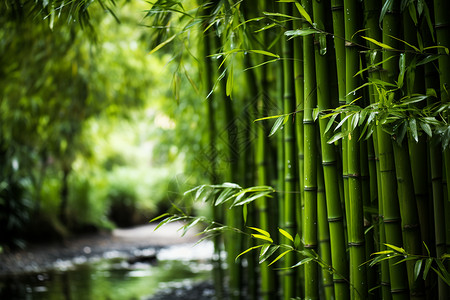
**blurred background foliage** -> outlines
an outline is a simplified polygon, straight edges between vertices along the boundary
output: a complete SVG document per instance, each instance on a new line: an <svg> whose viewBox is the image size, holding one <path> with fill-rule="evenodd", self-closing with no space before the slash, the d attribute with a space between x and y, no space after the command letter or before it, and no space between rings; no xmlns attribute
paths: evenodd
<svg viewBox="0 0 450 300"><path fill-rule="evenodd" d="M57 10L59 1L2 1L0 7L3 12L0 16L0 167L0 226L2 230L0 244L3 248L24 247L27 241L37 241L45 238L62 239L73 233L130 226L144 223L168 208L171 202L180 202L180 191L198 183L204 171L196 161L195 153L202 138L203 124L200 116L204 108L191 78L172 77L181 64L172 62L184 59L183 71L196 77L195 60L191 55L173 57L168 48L151 55L150 34L144 19L148 4L143 1L123 1L115 4L114 13L110 13L113 3L97 1L86 10L91 1L74 1L78 6Z"/></svg>

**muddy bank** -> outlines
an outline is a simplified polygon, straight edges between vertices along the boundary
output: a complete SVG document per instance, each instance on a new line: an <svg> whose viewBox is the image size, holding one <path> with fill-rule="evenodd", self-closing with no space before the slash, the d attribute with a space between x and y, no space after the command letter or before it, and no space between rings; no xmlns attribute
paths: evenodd
<svg viewBox="0 0 450 300"><path fill-rule="evenodd" d="M181 224L172 223L164 226L155 231L156 225L152 224L137 227L129 229L117 229L110 232L97 233L71 238L62 243L55 243L32 245L25 250L18 251L11 253L4 253L0 254L0 276L32 272L39 272L54 268L64 268L64 263L72 260L88 260L94 257L101 257L105 258L117 256L133 259L151 259L159 250L169 246L195 242L199 239L194 230L189 232L182 238L179 230Z"/></svg>

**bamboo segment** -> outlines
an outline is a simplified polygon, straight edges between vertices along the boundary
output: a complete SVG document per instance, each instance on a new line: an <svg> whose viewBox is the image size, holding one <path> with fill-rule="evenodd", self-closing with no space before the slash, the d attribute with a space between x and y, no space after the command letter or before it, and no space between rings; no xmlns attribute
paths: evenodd
<svg viewBox="0 0 450 300"><path fill-rule="evenodd" d="M383 194L384 224L385 224L386 243L399 247L403 245L402 241L400 212L398 199L392 192L396 189L389 189L387 186L382 188L386 188ZM392 143L391 138L385 133L378 131L379 144L379 148L381 172L386 171L382 180L382 185L387 180L395 180L395 169L392 145L385 145ZM404 264L397 264L398 260L390 259L389 263L391 286L391 290L393 299L408 299L408 286L406 274L406 269ZM392 33L390 35L398 35L399 31L399 18L398 14L399 2L392 2L388 8L383 20L383 43L391 45L396 45L396 40L390 37L386 30ZM398 59L392 59L382 64L385 71L385 76L384 80L388 82L394 82L398 73ZM383 60L395 54L384 52ZM382 157L384 162L381 162Z"/></svg>
<svg viewBox="0 0 450 300"><path fill-rule="evenodd" d="M350 253L350 278L353 288L351 292L352 299L365 298L367 294L367 277L364 263L365 259L364 236L364 223L361 180L360 165L360 152L358 140L359 136L359 131L357 127L345 140L347 141L347 151L348 193L348 197L345 201L347 216L348 238L348 242ZM359 57L356 45L352 42L354 34L358 31L358 14L357 1L345 0L344 3L345 19L346 59L346 91L347 95L346 102L349 103L356 99L356 95L353 91L359 86L358 77L353 76L359 71ZM349 129L351 124L348 122Z"/></svg>
<svg viewBox="0 0 450 300"><path fill-rule="evenodd" d="M435 25L437 45L450 48L450 25L448 16L448 12L450 9L450 5L449 1L441 0L433 0L434 5ZM447 250L446 243L450 243L446 239L446 232L450 229L446 228L444 215L446 206L448 213L448 204L445 206L444 202L449 200L439 197L434 197L436 248L437 256L440 257ZM449 55L444 53L442 49L438 50L442 55L440 56L438 61L440 70L439 74L440 84L439 88L440 92L441 102L449 102L450 100L449 90L450 84L450 75L448 71L450 66L450 59ZM439 279L439 299L447 299L450 295L450 287L441 279ZM445 170L441 173L450 174L450 148L446 147L444 156L448 159L444 159L445 165ZM447 122L449 119L449 115L444 116ZM435 188L433 184L433 192L435 192ZM432 179L436 178L434 175Z"/></svg>
<svg viewBox="0 0 450 300"><path fill-rule="evenodd" d="M328 121L327 119L319 119L319 124L321 140L322 162L324 177L326 199L327 215L329 226L331 249L331 258L332 266L336 271L333 275L335 295L336 299L347 299L349 296L349 288L348 284L345 280L348 276L348 263L347 259L343 221L343 216L338 181L336 181L338 174L336 152L335 145L326 143L334 133L330 130L325 132ZM328 85L330 81L329 71L327 57L329 53L320 55L320 42L315 51L316 74L317 90L317 99L319 111L324 112L332 107L330 92ZM314 16L314 20L325 20L325 3L320 3L315 1L313 6ZM319 23L320 29L326 30L325 24Z"/></svg>
<svg viewBox="0 0 450 300"><path fill-rule="evenodd" d="M284 168L285 173L284 176L284 216L282 228L294 236L296 232L296 205L297 173L297 157L295 135L295 119L291 119L285 124L284 131L284 157L285 161ZM282 44L283 48L284 91L283 95L284 105L284 113L287 114L294 112L296 108L295 97L294 93L295 89L294 84L294 72L293 65L290 60L293 56L292 49L292 42L285 42ZM290 269L295 263L295 253L289 253L284 258L284 263L286 270L284 270L284 299L288 300L296 296L296 269ZM292 4L284 4L282 12L287 15L292 15ZM292 23L286 23L288 30Z"/></svg>
<svg viewBox="0 0 450 300"><path fill-rule="evenodd" d="M316 105L316 87L313 37L310 35L303 37L303 48L304 70L305 79L304 82L304 116L303 120L304 132L304 230L303 234L304 248L316 251L318 246L317 241L317 171L316 128L313 116L313 110ZM318 265L314 262L309 262L305 264L304 272L305 280L305 299L318 299ZM308 14L312 15L312 3L308 0L302 0L302 5ZM304 22L303 28L309 28L309 24Z"/></svg>
<svg viewBox="0 0 450 300"><path fill-rule="evenodd" d="M321 258L326 264L327 266L331 266L331 259L330 234L328 226L327 217L327 210L325 189L325 185L323 175L323 170L318 163L318 181L317 199L318 221L318 232L319 254ZM322 267L321 274L322 285L324 292L325 299L334 299L335 294L333 280L333 275L329 272L329 268L325 267Z"/></svg>

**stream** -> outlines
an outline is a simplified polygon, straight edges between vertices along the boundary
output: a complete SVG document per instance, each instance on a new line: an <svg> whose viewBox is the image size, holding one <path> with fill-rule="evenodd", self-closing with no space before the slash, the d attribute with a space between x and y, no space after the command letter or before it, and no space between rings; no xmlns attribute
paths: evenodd
<svg viewBox="0 0 450 300"><path fill-rule="evenodd" d="M136 248L131 251L122 251L112 250L96 255L80 255L66 260L58 259L46 268L14 274L0 276L0 299L32 299L41 300L58 299L95 300L108 299L113 300L144 299L214 299L214 292L211 281L213 246L211 242L203 242L197 245L192 243L175 245L159 248Z"/></svg>

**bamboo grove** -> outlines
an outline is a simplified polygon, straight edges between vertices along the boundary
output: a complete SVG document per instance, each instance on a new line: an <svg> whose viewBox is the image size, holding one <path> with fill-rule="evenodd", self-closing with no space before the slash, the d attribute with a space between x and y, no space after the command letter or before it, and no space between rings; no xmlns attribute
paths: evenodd
<svg viewBox="0 0 450 300"><path fill-rule="evenodd" d="M445 0L359 0L245 1L220 0L205 2L200 0L195 3L158 0L147 13L153 28L159 28L154 51L168 45L197 58L201 84L190 82L195 86L201 86L200 99L205 105L205 122L209 131L200 154L208 161L204 185L187 192L185 196L213 203L213 219L203 232L214 239L218 260L227 260L227 269L216 272L215 281L229 285L226 290L216 289L218 296L234 299L449 299L450 191L446 181L450 173L450 129L448 122L450 67L450 26L449 22L450 2ZM189 220L186 230L204 219L178 214L164 214L161 223L182 219Z"/></svg>

